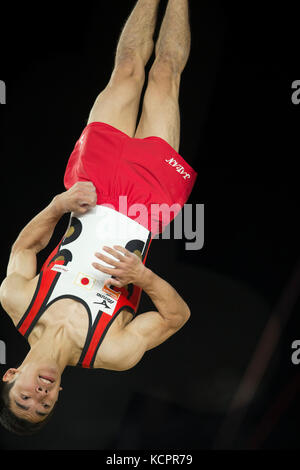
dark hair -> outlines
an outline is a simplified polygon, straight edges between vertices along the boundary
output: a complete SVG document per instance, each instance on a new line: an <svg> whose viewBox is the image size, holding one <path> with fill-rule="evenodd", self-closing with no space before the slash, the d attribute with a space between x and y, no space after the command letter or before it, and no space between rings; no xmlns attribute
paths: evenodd
<svg viewBox="0 0 300 470"><path fill-rule="evenodd" d="M11 432L21 436L26 436L34 434L44 427L49 420L53 414L54 409L56 405L56 403L53 408L47 417L43 421L36 423L34 423L22 418L20 418L13 413L10 408L10 404L9 393L14 383L4 382L0 380L1 383L0 388L0 422L4 428Z"/></svg>

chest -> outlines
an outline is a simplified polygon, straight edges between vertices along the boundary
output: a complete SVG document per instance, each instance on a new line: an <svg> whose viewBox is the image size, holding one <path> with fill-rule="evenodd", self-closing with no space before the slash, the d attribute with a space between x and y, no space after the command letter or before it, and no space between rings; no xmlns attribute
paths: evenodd
<svg viewBox="0 0 300 470"><path fill-rule="evenodd" d="M74 300L66 298L67 299L61 299L49 306L47 309L36 323L28 338L30 342L38 338L44 329L52 328L63 328L73 344L73 351L71 360L69 365L90 368L101 368L119 370L119 364L122 360L122 350L121 346L124 327L130 322L133 316L130 312L123 310L114 318L111 318L109 322L105 321L105 315L102 311L97 319L92 323L87 311L82 304Z"/></svg>

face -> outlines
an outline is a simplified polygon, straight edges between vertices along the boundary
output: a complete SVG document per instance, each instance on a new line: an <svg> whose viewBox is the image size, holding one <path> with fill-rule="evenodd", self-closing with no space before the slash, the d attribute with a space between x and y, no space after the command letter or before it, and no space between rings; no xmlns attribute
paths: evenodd
<svg viewBox="0 0 300 470"><path fill-rule="evenodd" d="M52 410L58 398L59 391L63 389L59 386L61 377L55 365L46 364L41 366L31 364L27 364L16 369L9 369L3 377L3 381L15 383L9 392L10 404L10 408L13 413L20 418L36 423L44 420Z"/></svg>

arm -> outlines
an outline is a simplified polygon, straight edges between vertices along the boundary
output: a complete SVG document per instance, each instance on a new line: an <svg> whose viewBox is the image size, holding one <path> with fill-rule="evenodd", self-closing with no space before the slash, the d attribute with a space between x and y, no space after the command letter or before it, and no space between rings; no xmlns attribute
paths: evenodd
<svg viewBox="0 0 300 470"><path fill-rule="evenodd" d="M67 212L73 211L82 214L92 207L96 205L96 192L92 183L78 182L67 191L55 196L48 206L30 221L20 233L12 247L7 269L7 276L3 281L0 288L0 301L3 307L11 317L15 317L18 310L22 311L24 304L28 303L28 288L29 282L35 278L36 274L37 259L36 258L37 253L46 247L51 238L56 225L62 216Z"/></svg>
<svg viewBox="0 0 300 470"><path fill-rule="evenodd" d="M144 273L140 280L137 280L136 284L144 290L149 296L153 302L162 318L176 326L187 320L190 315L190 311L188 306L186 303L174 288L166 281L149 269L144 266Z"/></svg>
<svg viewBox="0 0 300 470"><path fill-rule="evenodd" d="M96 192L92 183L79 182L66 191L54 197L50 204L30 221L20 233L12 247L7 270L7 275L17 272L21 274L28 279L32 279L36 274L36 255L47 246L53 234L55 227L60 219L65 213L73 211L82 214L92 207L96 205Z"/></svg>
<svg viewBox="0 0 300 470"><path fill-rule="evenodd" d="M3 308L9 315L16 325L20 317L21 313L24 309L24 305L28 305L32 295L29 286L30 282L34 280L36 273L37 262L36 255L49 241L56 225L61 216L56 203L57 199L55 197L48 206L33 219L26 226L20 233L12 247L7 268L7 276L3 281L0 288L0 301Z"/></svg>
<svg viewBox="0 0 300 470"><path fill-rule="evenodd" d="M115 250L105 246L103 250L117 258L117 260L99 253L96 253L97 258L113 266L111 269L97 263L93 263L94 267L102 272L115 276L106 281L106 284L114 285L120 287L132 283L142 288L150 297L157 309L157 311L146 312L136 318L126 326L125 330L129 335L133 335L141 341L135 341L140 349L145 351L156 347L180 329L190 317L190 309L186 303L172 286L152 271L144 266L139 257L120 246L114 246Z"/></svg>
<svg viewBox="0 0 300 470"><path fill-rule="evenodd" d="M17 272L21 274L28 279L32 279L36 274L36 257L37 253L47 246L51 238L56 225L63 214L59 209L57 195L50 203L50 204L31 220L19 234L11 249L7 270L7 276Z"/></svg>
<svg viewBox="0 0 300 470"><path fill-rule="evenodd" d="M63 214L73 211L83 214L96 204L96 196L95 189L92 183L87 183L79 182L66 191L54 197L50 204L29 222L20 233L11 250L31 250L36 253L39 252L47 246L52 236L55 227Z"/></svg>
<svg viewBox="0 0 300 470"><path fill-rule="evenodd" d="M165 341L179 330L189 320L191 313L189 307L179 294L171 285L148 268L145 268L145 272L143 278L138 284L150 297L158 311L150 311L136 317L127 327L128 333L132 333L139 337L141 341L140 345L141 349L146 351L152 349Z"/></svg>

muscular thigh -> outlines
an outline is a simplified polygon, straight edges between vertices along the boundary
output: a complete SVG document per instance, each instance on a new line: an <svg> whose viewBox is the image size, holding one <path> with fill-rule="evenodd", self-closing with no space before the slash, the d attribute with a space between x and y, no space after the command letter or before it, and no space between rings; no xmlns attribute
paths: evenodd
<svg viewBox="0 0 300 470"><path fill-rule="evenodd" d="M178 100L180 81L180 76L162 71L162 73L156 72L149 75L149 79L144 99L141 117L134 137L139 138L143 138L151 136L157 136L166 140L178 153L180 142L180 113Z"/></svg>
<svg viewBox="0 0 300 470"><path fill-rule="evenodd" d="M144 69L137 66L133 69L131 65L124 64L114 69L109 82L104 90L97 97L89 115L88 124L92 122L103 122L112 126L133 137L136 127L136 121L139 107L140 97L144 82Z"/></svg>

